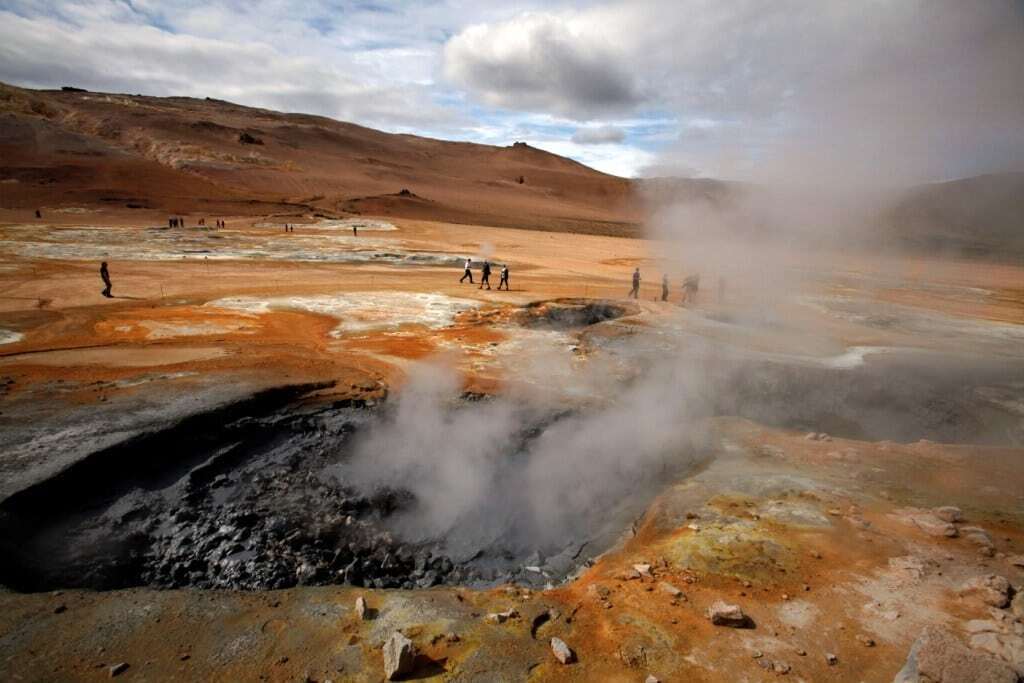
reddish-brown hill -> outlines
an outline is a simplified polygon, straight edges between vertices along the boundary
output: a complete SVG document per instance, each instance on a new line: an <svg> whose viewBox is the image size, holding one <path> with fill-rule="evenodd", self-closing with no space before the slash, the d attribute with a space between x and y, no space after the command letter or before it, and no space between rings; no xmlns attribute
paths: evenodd
<svg viewBox="0 0 1024 683"><path fill-rule="evenodd" d="M520 143L499 147L387 133L318 116L279 113L210 99L166 98L73 91L35 91L0 84L0 178L0 204L8 208L66 205L94 205L144 207L175 212L254 214L311 210L331 214L360 213L472 223L619 234L634 234L641 217L630 180L601 173L571 160Z"/></svg>

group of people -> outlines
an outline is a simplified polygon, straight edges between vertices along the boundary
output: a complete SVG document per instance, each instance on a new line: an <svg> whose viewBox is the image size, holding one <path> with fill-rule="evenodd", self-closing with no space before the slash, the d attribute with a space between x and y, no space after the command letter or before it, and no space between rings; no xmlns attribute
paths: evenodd
<svg viewBox="0 0 1024 683"><path fill-rule="evenodd" d="M481 266L481 277L479 289L483 289L485 284L489 291L491 288L489 280L491 273L491 265L488 260L484 260ZM464 273L458 282L463 283L468 277L470 284L475 284L473 277L472 268L473 263L471 258L467 258L465 262ZM504 285L505 290L509 292L509 270L507 264L502 266L500 273L500 281L498 287L500 291Z"/></svg>
<svg viewBox="0 0 1024 683"><path fill-rule="evenodd" d="M168 220L168 228L181 228L185 227L185 219L181 217L170 217ZM215 228L226 228L226 221L219 219L215 219ZM200 218L197 223L198 226L205 227L206 225L206 218Z"/></svg>
<svg viewBox="0 0 1024 683"><path fill-rule="evenodd" d="M687 276L682 283L682 298L681 303L686 303L694 298L699 289L700 274ZM638 300L641 280L640 269L636 267L632 276L632 288L627 296ZM664 302L668 301L669 293L669 280L667 274L663 274L661 282L661 301Z"/></svg>

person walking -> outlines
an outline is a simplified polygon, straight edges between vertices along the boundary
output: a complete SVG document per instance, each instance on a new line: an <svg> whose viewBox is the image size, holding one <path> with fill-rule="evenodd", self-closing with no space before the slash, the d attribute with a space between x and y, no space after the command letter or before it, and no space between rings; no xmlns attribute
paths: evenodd
<svg viewBox="0 0 1024 683"><path fill-rule="evenodd" d="M487 289L490 290L489 278L491 271L491 267L489 261L485 260L482 267L481 274L481 279L479 289L482 289L485 284L487 285Z"/></svg>
<svg viewBox="0 0 1024 683"><path fill-rule="evenodd" d="M109 273L108 265L106 261L102 261L100 268L100 275L105 285L102 295L107 298L112 298L112 284Z"/></svg>
<svg viewBox="0 0 1024 683"><path fill-rule="evenodd" d="M633 298L638 299L640 285L641 279L639 267L634 270L632 277L632 288L628 296Z"/></svg>
<svg viewBox="0 0 1024 683"><path fill-rule="evenodd" d="M471 258L467 258L465 262L464 271L464 275L460 278L459 282L462 283L468 277L470 284L474 284L473 276L471 270L472 262Z"/></svg>
<svg viewBox="0 0 1024 683"><path fill-rule="evenodd" d="M498 290L502 290L502 285L504 285L506 291L509 291L509 270L507 264L504 264L500 272L500 280Z"/></svg>
<svg viewBox="0 0 1024 683"><path fill-rule="evenodd" d="M667 274L663 274L662 282L661 284L662 288L661 301L665 303L668 299L669 293L669 283L668 279Z"/></svg>

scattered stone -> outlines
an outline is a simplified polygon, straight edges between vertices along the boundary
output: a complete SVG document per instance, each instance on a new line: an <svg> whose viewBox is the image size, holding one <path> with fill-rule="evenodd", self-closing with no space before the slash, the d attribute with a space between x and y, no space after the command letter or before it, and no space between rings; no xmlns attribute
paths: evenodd
<svg viewBox="0 0 1024 683"><path fill-rule="evenodd" d="M648 675L645 680L645 683L661 683L660 679L653 675Z"/></svg>
<svg viewBox="0 0 1024 683"><path fill-rule="evenodd" d="M717 601L708 608L707 616L714 625L738 628L742 628L750 626L751 622L750 618L743 612L739 606L728 604L722 601Z"/></svg>
<svg viewBox="0 0 1024 683"><path fill-rule="evenodd" d="M825 653L825 660L829 666L834 666L838 664L838 658L835 654L831 653Z"/></svg>
<svg viewBox="0 0 1024 683"><path fill-rule="evenodd" d="M755 650L752 654L753 659L759 659L763 657L763 653L759 650Z"/></svg>
<svg viewBox="0 0 1024 683"><path fill-rule="evenodd" d="M935 516L944 521L950 523L959 522L963 520L962 510L954 506L943 506L932 509L932 512Z"/></svg>
<svg viewBox="0 0 1024 683"><path fill-rule="evenodd" d="M394 680L399 676L412 672L415 658L415 649L412 641L399 632L394 632L385 643L383 649L385 679Z"/></svg>
<svg viewBox="0 0 1024 683"><path fill-rule="evenodd" d="M357 616L359 620L365 620L367 613L367 605L365 600L363 596L358 596L355 602L355 611Z"/></svg>
<svg viewBox="0 0 1024 683"><path fill-rule="evenodd" d="M673 599L684 599L685 597L684 593L675 586L667 582L663 581L659 583L659 588L664 592L668 593Z"/></svg>
<svg viewBox="0 0 1024 683"><path fill-rule="evenodd" d="M863 634L859 634L856 638L859 643L866 647L874 647L876 644L875 640Z"/></svg>
<svg viewBox="0 0 1024 683"><path fill-rule="evenodd" d="M772 661L764 659L759 659L757 663L759 666L767 671L776 673L782 675L786 675L792 670L790 665L788 663L780 661Z"/></svg>
<svg viewBox="0 0 1024 683"><path fill-rule="evenodd" d="M1010 604L1010 585L1008 580L1004 577L996 575L985 575L972 578L964 583L958 591L959 597L967 599L978 599L984 604L999 608L1003 608Z"/></svg>
<svg viewBox="0 0 1024 683"><path fill-rule="evenodd" d="M801 657L806 656L807 652L803 649L798 647L795 651L796 654Z"/></svg>
<svg viewBox="0 0 1024 683"><path fill-rule="evenodd" d="M563 665L569 664L577 660L573 651L564 641L556 637L552 637L550 643L551 649L556 659Z"/></svg>
<svg viewBox="0 0 1024 683"><path fill-rule="evenodd" d="M634 564L633 569L642 577L652 578L651 571L651 565L644 563L642 564Z"/></svg>
<svg viewBox="0 0 1024 683"><path fill-rule="evenodd" d="M497 624L502 624L511 619L520 617L517 609L511 608L503 612L493 613L488 614L486 618L489 622Z"/></svg>
<svg viewBox="0 0 1024 683"><path fill-rule="evenodd" d="M108 668L109 676L112 678L118 676L128 670L129 664L122 662L113 665Z"/></svg>
<svg viewBox="0 0 1024 683"><path fill-rule="evenodd" d="M957 683L970 681L974 683L1017 683L1017 673L1006 664L986 655L972 651L963 645L949 631L936 627L928 627L913 645L904 666L894 679L894 683Z"/></svg>
<svg viewBox="0 0 1024 683"><path fill-rule="evenodd" d="M54 612L55 614L59 614L63 613L67 610L67 606L64 604L60 604L54 608Z"/></svg>
<svg viewBox="0 0 1024 683"><path fill-rule="evenodd" d="M456 633L452 632L448 632L445 636L445 641L450 644L458 643L461 639Z"/></svg>
<svg viewBox="0 0 1024 683"><path fill-rule="evenodd" d="M1007 560L1010 565L1017 567L1024 568L1024 555L1015 555L1007 557Z"/></svg>

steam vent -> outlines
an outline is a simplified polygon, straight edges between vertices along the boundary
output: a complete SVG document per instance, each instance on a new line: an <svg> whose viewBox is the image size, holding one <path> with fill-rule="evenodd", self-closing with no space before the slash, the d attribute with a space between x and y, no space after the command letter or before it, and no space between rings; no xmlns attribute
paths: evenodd
<svg viewBox="0 0 1024 683"><path fill-rule="evenodd" d="M1024 15L1019 2L796 3L789 7L738 2L394 3L135 3L38 1L0 7L0 604L0 681L435 682L769 683L1024 683L1024 78Z"/></svg>

